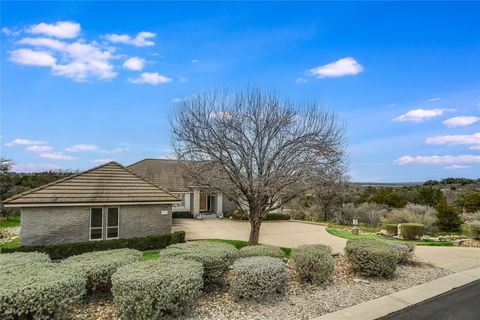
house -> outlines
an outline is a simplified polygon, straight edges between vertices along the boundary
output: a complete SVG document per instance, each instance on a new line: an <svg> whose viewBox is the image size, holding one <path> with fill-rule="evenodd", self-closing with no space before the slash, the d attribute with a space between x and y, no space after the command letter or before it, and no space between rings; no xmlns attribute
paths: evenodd
<svg viewBox="0 0 480 320"><path fill-rule="evenodd" d="M182 212L191 212L195 218L200 218L204 215L213 214L220 218L223 218L223 213L237 208L236 204L225 197L219 192L213 192L202 186L197 186L190 183L185 176L184 171L179 160L167 159L145 159L128 166L127 168L138 175L169 191L176 196L182 201L173 205L173 211Z"/></svg>
<svg viewBox="0 0 480 320"><path fill-rule="evenodd" d="M21 219L20 238L23 245L48 245L123 238L142 237L171 232L172 218L172 206L178 207L180 200L172 194L121 165L115 162L111 162L83 172L28 191L7 199L2 203L6 207L21 207Z"/></svg>

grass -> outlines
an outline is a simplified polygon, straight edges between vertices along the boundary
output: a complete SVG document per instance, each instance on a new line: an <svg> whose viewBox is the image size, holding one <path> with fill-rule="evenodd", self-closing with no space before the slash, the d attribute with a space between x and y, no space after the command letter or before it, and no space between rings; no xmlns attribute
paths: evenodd
<svg viewBox="0 0 480 320"><path fill-rule="evenodd" d="M18 214L17 216L13 216L7 219L1 219L0 222L0 228L13 227L19 227L20 225L20 217Z"/></svg>
<svg viewBox="0 0 480 320"><path fill-rule="evenodd" d="M13 248L17 248L21 246L20 239L18 238L11 241L1 244L0 245L0 252L2 248L3 249L8 248L8 249Z"/></svg>
<svg viewBox="0 0 480 320"><path fill-rule="evenodd" d="M157 251L146 251L148 252L143 252L143 256L142 260L144 261L158 259L159 257L159 252Z"/></svg>
<svg viewBox="0 0 480 320"><path fill-rule="evenodd" d="M384 242L392 242L412 245L419 246L451 246L454 244L450 241L444 241L422 240L417 241L395 240L385 239L385 238L375 234L366 234L354 235L349 231L342 230L331 227L327 227L326 230L329 233L335 236L351 240L352 239L365 239L376 240Z"/></svg>

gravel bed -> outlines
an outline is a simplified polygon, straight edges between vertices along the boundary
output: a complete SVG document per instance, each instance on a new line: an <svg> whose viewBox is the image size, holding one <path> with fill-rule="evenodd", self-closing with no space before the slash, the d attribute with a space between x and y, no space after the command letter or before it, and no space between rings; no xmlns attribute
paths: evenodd
<svg viewBox="0 0 480 320"><path fill-rule="evenodd" d="M351 272L345 257L341 255L335 258L336 267L332 281L324 286L319 287L299 282L295 271L291 263L287 264L289 271L289 282L288 295L272 303L261 304L247 301L236 302L228 293L228 288L205 294L197 301L197 305L193 312L186 319L193 320L216 319L214 320L232 319L309 319L354 305L402 290L446 276L452 272L418 261L408 265L399 265L393 279L388 280L382 279L362 278L358 277ZM85 304L77 307L71 314L71 319L120 319L118 311L113 304L109 295L101 297L93 297Z"/></svg>

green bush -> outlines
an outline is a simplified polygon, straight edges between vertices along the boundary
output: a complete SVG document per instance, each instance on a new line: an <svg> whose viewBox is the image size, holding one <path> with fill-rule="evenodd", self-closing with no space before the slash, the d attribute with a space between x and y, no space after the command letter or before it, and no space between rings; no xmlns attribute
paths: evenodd
<svg viewBox="0 0 480 320"><path fill-rule="evenodd" d="M398 225L396 224L385 224L384 227L388 234L389 235L393 236L397 236L398 232Z"/></svg>
<svg viewBox="0 0 480 320"><path fill-rule="evenodd" d="M296 270L301 279L307 282L310 282L314 284L321 284L330 279L331 276L334 270L334 260L331 254L331 248L323 245L304 245L297 248L293 249L292 257L295 264Z"/></svg>
<svg viewBox="0 0 480 320"><path fill-rule="evenodd" d="M247 257L256 256L268 256L283 259L285 256L283 250L278 247L267 245L256 245L252 246L248 246L244 247L239 250L239 256L243 258Z"/></svg>
<svg viewBox="0 0 480 320"><path fill-rule="evenodd" d="M140 238L133 238L85 242L46 246L24 246L16 248L5 248L1 250L2 253L17 252L31 252L35 251L47 253L51 259L61 259L88 252L97 251L126 248L135 249L141 251L146 251L164 248L172 244L185 242L185 231L178 231L176 232L153 236L149 236Z"/></svg>
<svg viewBox="0 0 480 320"><path fill-rule="evenodd" d="M111 277L119 267L142 260L143 253L137 250L131 249L117 249L115 250L110 250L86 253L70 257L61 262L62 265L70 267L75 267L82 271L87 280L87 288L89 292L98 291L109 291L111 287Z"/></svg>
<svg viewBox="0 0 480 320"><path fill-rule="evenodd" d="M269 213L265 216L264 220L266 221L283 220L290 220L290 215L286 214L278 213Z"/></svg>
<svg viewBox="0 0 480 320"><path fill-rule="evenodd" d="M475 239L480 240L480 221L474 221L468 224L470 231L470 233L471 237Z"/></svg>
<svg viewBox="0 0 480 320"><path fill-rule="evenodd" d="M397 253L397 263L400 264L404 264L412 262L415 248L414 246L406 245L398 243L385 243L391 247L396 249Z"/></svg>
<svg viewBox="0 0 480 320"><path fill-rule="evenodd" d="M1 268L0 277L0 319L5 320L30 319L67 319L68 312L74 304L80 302L85 292L85 279L80 271L75 268L67 268L60 264L55 263L39 262L45 259L38 259L37 263L25 264L18 268L14 269L8 269ZM26 258L26 254L22 258Z"/></svg>
<svg viewBox="0 0 480 320"><path fill-rule="evenodd" d="M172 218L177 219L181 219L179 218L186 219L193 219L193 213L189 211L173 211L172 214Z"/></svg>
<svg viewBox="0 0 480 320"><path fill-rule="evenodd" d="M401 234L401 237L407 240L414 240L420 238L424 233L425 228L423 224L409 223L403 223L405 224L401 224L400 230Z"/></svg>
<svg viewBox="0 0 480 320"><path fill-rule="evenodd" d="M0 270L18 270L18 268L21 268L26 265L29 266L35 264L40 264L49 263L50 259L48 255L44 253L34 252L17 252L19 253L0 254Z"/></svg>
<svg viewBox="0 0 480 320"><path fill-rule="evenodd" d="M175 244L170 246L165 249L160 251L160 258L169 258L173 257L194 260L202 263L204 268L204 282L206 286L223 284L223 278L225 273L238 255L238 250L233 245L224 243L200 241L195 241L181 244Z"/></svg>
<svg viewBox="0 0 480 320"><path fill-rule="evenodd" d="M232 278L230 286L230 293L237 299L251 299L259 301L270 300L286 292L288 279L288 274L285 265L281 259L270 257L257 256L253 257L242 258L236 261L233 266Z"/></svg>
<svg viewBox="0 0 480 320"><path fill-rule="evenodd" d="M385 243L373 240L365 240L348 240L345 249L345 253L350 263L353 270L363 276L377 276L387 278L392 277L397 267L398 254L396 249L389 246Z"/></svg>
<svg viewBox="0 0 480 320"><path fill-rule="evenodd" d="M203 285L203 268L201 263L193 260L173 259L158 259L131 264L120 268L112 277L112 290L115 304L126 319L175 319L189 312L193 307L196 300L199 296Z"/></svg>
<svg viewBox="0 0 480 320"><path fill-rule="evenodd" d="M462 221L457 207L450 205L448 205L446 200L444 197L438 204L435 208L437 212L436 217L437 223L440 231L445 231L449 232L454 231L459 231L461 228Z"/></svg>

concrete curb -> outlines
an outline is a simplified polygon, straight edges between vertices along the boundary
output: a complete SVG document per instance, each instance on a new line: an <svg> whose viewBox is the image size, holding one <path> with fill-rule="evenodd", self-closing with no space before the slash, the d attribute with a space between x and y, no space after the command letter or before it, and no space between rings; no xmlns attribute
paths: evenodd
<svg viewBox="0 0 480 320"><path fill-rule="evenodd" d="M475 281L480 280L480 266L478 266L467 270L449 275L445 277L404 290L350 307L315 318L312 320L346 320L350 319L361 320L371 320L380 318L405 308L427 300L456 288L460 287Z"/></svg>

